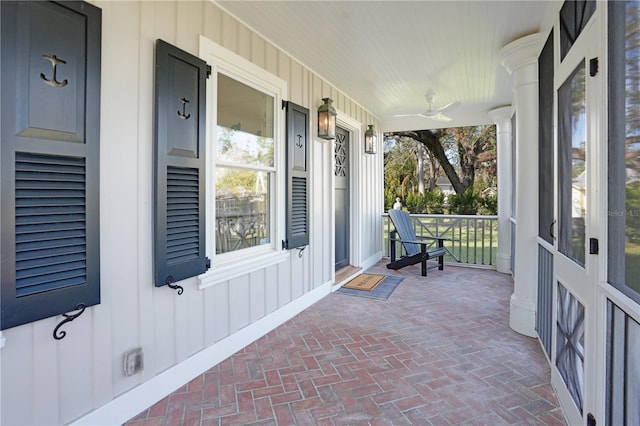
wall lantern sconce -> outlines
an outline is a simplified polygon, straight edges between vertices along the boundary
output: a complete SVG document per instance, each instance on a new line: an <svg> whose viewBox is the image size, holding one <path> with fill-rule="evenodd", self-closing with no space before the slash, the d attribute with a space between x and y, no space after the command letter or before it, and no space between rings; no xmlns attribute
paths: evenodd
<svg viewBox="0 0 640 426"><path fill-rule="evenodd" d="M335 108L331 105L333 101L329 98L323 98L324 103L318 108L318 137L323 139L330 140L335 139L336 119L337 114Z"/></svg>
<svg viewBox="0 0 640 426"><path fill-rule="evenodd" d="M376 154L377 141L377 137L376 133L374 129L374 125L368 125L368 129L366 130L364 139L365 143L365 153L370 154Z"/></svg>

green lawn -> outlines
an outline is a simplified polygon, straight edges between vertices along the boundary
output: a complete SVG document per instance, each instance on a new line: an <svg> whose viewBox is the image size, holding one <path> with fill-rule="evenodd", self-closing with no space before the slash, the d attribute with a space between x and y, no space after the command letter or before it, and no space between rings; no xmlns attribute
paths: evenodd
<svg viewBox="0 0 640 426"><path fill-rule="evenodd" d="M627 243L625 249L625 277L626 285L640 294L640 244Z"/></svg>

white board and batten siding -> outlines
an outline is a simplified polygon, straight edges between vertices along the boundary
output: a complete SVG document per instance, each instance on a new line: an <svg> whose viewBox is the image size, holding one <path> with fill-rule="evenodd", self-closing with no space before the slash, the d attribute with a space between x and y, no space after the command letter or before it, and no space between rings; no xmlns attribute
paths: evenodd
<svg viewBox="0 0 640 426"><path fill-rule="evenodd" d="M68 336L56 342L51 333L63 317L50 318L3 331L0 348L1 396L0 423L9 425L28 424L114 424L123 422L178 387L331 292L333 276L333 143L315 137L317 108L323 97L331 97L337 109L359 125L362 135L368 123L380 128L378 120L345 94L212 3L193 1L158 1L124 2L94 1L102 10L101 161L101 304L88 309L80 318L64 326ZM289 100L308 108L311 113L310 244L300 258L294 249L287 260L199 290L196 277L180 283L185 289L181 297L167 287L153 287L153 234L152 230L154 55L154 43L158 37L197 56L201 35L286 81ZM358 175L357 204L360 217L356 224L360 254L351 262L366 267L381 258L382 155L365 155L360 145L351 166ZM140 345L144 352L144 371L128 378L123 372L123 352Z"/></svg>

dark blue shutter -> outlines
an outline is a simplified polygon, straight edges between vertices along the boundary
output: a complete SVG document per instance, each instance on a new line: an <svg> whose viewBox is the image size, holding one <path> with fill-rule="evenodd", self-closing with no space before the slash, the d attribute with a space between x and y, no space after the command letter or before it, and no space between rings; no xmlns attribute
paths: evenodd
<svg viewBox="0 0 640 426"><path fill-rule="evenodd" d="M291 249L304 246L309 244L309 208L308 204L309 198L309 110L291 102L286 102L287 148L287 191L286 238L284 242L284 248Z"/></svg>
<svg viewBox="0 0 640 426"><path fill-rule="evenodd" d="M99 181L101 9L83 2L1 2L2 117L1 122L1 200L2 212L0 253L2 261L1 280L1 330L75 310L78 304L90 306L100 303Z"/></svg>
<svg viewBox="0 0 640 426"><path fill-rule="evenodd" d="M154 242L155 286L162 286L203 273L207 270L205 250L205 138L207 65L204 61L161 40L156 41L156 77L155 158L155 183Z"/></svg>

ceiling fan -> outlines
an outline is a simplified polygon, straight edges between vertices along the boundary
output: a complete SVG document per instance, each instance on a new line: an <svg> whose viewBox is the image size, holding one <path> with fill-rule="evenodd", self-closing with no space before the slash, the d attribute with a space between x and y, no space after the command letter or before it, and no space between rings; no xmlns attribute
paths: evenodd
<svg viewBox="0 0 640 426"><path fill-rule="evenodd" d="M455 101L435 109L433 107L433 103L436 97L435 92L430 88L425 95L426 100L428 105L428 110L422 113L416 114L406 114L394 115L394 117L419 116L439 121L443 121L447 122L452 120L452 118L444 114L444 113L449 111L455 108L459 105L459 102Z"/></svg>

